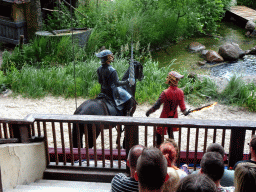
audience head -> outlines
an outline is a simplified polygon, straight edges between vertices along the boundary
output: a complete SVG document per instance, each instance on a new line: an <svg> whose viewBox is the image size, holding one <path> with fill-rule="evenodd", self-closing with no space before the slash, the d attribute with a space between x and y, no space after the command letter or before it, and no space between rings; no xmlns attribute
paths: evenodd
<svg viewBox="0 0 256 192"><path fill-rule="evenodd" d="M176 191L177 192L217 192L217 188L215 184L207 175L203 174L192 174L187 176L181 180Z"/></svg>
<svg viewBox="0 0 256 192"><path fill-rule="evenodd" d="M221 179L224 173L224 162L222 156L217 152L208 152L206 153L205 153L201 160L200 164L201 168L201 173L203 173L210 177L214 182L215 182Z"/></svg>
<svg viewBox="0 0 256 192"><path fill-rule="evenodd" d="M172 167L175 163L177 156L177 152L174 145L170 142L165 142L161 144L159 148L160 150L163 154L167 161L168 165L168 167Z"/></svg>
<svg viewBox="0 0 256 192"><path fill-rule="evenodd" d="M256 188L256 164L247 162L243 162L245 163L239 163L236 168L235 171L235 178L234 182L235 188L235 192L247 192L254 191Z"/></svg>
<svg viewBox="0 0 256 192"><path fill-rule="evenodd" d="M256 154L256 135L253 135L249 144L250 148L251 146L253 150Z"/></svg>
<svg viewBox="0 0 256 192"><path fill-rule="evenodd" d="M138 179L140 191L147 190L161 190L164 183L167 178L168 180L167 167L167 162L161 151L159 149L151 147L152 148L145 148L142 153L137 162L135 177L137 181Z"/></svg>
<svg viewBox="0 0 256 192"><path fill-rule="evenodd" d="M225 154L223 146L219 145L221 144L215 143L210 144L207 148L206 151L207 152L217 152L221 154L224 159L224 157Z"/></svg>
<svg viewBox="0 0 256 192"><path fill-rule="evenodd" d="M141 145L134 145L130 150L128 156L127 163L130 168L135 169L136 169L137 161L138 159L145 147Z"/></svg>

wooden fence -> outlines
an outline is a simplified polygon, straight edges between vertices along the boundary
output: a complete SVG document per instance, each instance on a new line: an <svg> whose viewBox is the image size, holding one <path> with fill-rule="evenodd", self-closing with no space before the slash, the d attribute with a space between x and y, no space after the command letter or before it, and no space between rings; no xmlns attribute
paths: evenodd
<svg viewBox="0 0 256 192"><path fill-rule="evenodd" d="M28 116L22 121L0 120L0 140L4 143L11 141L26 142L34 141L43 138L45 142L46 155L46 159L48 167L61 168L65 167L69 168L85 170L97 170L97 172L114 170L117 172L127 172L126 161L126 155L131 147L137 144L141 144L145 146L156 146L155 135L157 126L161 126L180 127L179 131L174 133L174 137L181 152L178 158L178 166L181 163L192 164L195 169L207 147L211 143L215 142L220 144L224 147L227 154L227 162L229 167L233 167L236 162L244 158L243 154L246 153L245 141L248 142L253 134L255 134L256 122L242 121L206 120L172 119L148 118L126 117L100 116L66 115L45 115L33 114ZM76 125L82 123L84 124L85 135L83 137L83 148L79 144L77 148L73 148L72 128L74 123ZM88 147L88 124L92 124L92 134L94 147L89 149ZM120 147L124 136L120 136L120 130L125 127L126 147L126 151ZM100 128L100 135L96 140L96 127ZM117 138L117 149L115 142Z"/></svg>

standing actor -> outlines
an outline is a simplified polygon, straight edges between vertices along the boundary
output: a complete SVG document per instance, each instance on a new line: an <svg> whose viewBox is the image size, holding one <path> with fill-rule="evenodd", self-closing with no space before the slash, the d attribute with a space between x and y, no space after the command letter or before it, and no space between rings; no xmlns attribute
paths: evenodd
<svg viewBox="0 0 256 192"><path fill-rule="evenodd" d="M178 118L178 110L177 112L178 105L185 116L189 113L188 112L185 105L184 98L184 94L182 90L178 88L178 83L180 79L184 77L184 76L175 71L171 71L168 75L165 83L169 85L169 88L163 91L160 96L156 102L146 113L147 118L151 113L152 113L159 109L162 103L164 104L163 109L161 113L160 118ZM161 137L163 130L165 135L166 135L167 127L159 127L158 126L156 135L157 145L158 147L161 143ZM170 138L174 138L173 135L173 131L178 131L178 128L176 128L168 127L168 133Z"/></svg>

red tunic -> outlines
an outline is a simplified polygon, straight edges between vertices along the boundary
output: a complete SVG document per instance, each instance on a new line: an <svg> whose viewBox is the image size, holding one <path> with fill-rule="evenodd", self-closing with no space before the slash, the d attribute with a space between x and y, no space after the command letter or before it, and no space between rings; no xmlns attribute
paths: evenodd
<svg viewBox="0 0 256 192"><path fill-rule="evenodd" d="M163 109L161 113L160 118L178 118L178 110L177 112L178 105L182 111L186 110L186 108L184 100L184 94L182 90L175 86L170 86L170 87L162 92L159 98L160 102L164 104ZM158 127L157 129L157 133L160 134L162 134L162 127ZM164 127L164 134L167 134L167 127ZM173 131L178 131L178 128L173 128Z"/></svg>

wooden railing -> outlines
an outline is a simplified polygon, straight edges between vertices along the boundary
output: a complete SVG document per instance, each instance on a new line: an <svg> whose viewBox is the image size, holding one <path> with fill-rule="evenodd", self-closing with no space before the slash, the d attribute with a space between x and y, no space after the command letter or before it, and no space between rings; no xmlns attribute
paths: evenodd
<svg viewBox="0 0 256 192"><path fill-rule="evenodd" d="M225 149L228 155L228 164L231 168L239 160L243 159L245 138L249 142L251 135L255 134L256 122L238 121L228 121L220 120L216 121L210 120L166 119L154 118L121 117L103 116L60 115L35 115L27 116L26 120L35 121L34 130L40 136L44 135L45 139L48 165L53 161L49 154L54 154L54 164L59 165L80 166L91 167L92 162L87 159L93 160L93 167L114 168L122 169L123 153L128 154L129 149L136 144L141 144L147 146L156 146L155 138L155 134L157 126L163 126L180 127L179 131L174 134L175 140L178 144L180 151L185 151L178 157L178 164L182 161L188 164L193 162L194 166L199 162L202 155L205 151L208 144L215 142L220 143ZM92 149L88 149L88 133L84 137L84 149L79 145L77 149L73 149L71 132L72 128L72 123L84 123L85 132L87 132L87 124L93 124L93 142L96 147ZM126 151L120 148L121 141L119 131L125 126L125 135L127 140L126 145ZM96 127L100 127L100 135L96 141ZM117 137L118 146L116 150L114 144ZM118 162L114 166L114 160ZM111 128L116 126L116 130ZM86 159L86 163L82 162ZM101 164L98 163L100 159Z"/></svg>
<svg viewBox="0 0 256 192"><path fill-rule="evenodd" d="M34 137L33 136L35 135L31 135L31 126L33 125L33 121L22 120L12 119L1 119L0 117L0 144L9 143L25 143L32 142Z"/></svg>
<svg viewBox="0 0 256 192"><path fill-rule="evenodd" d="M227 154L228 167L232 167L239 160L243 159L243 153L249 152L245 145L245 139L248 143L253 134L255 134L256 122L243 121L205 120L173 119L126 117L100 116L66 115L45 115L33 114L28 116L23 120L14 120L0 119L0 137L1 143L14 142L29 142L34 139L39 138L44 138L46 154L46 159L48 167L72 167L76 169L105 170L127 171L125 160L129 150L133 145L140 144L147 146L156 146L155 135L157 126L161 126L180 127L179 131L174 133L175 140L178 144L179 150L183 152L178 157L178 165L181 163L192 164L196 167L209 144L215 142L219 143L224 147ZM83 136L83 148L79 143L77 148L73 148L73 140L72 135L73 123L77 129L80 123L84 123L85 136ZM92 124L92 135L94 147L89 149L88 146L88 124ZM125 150L120 147L123 136L118 133L125 127L126 146ZM96 140L96 130L97 126L100 130L100 135ZM117 138L117 149L115 142Z"/></svg>

